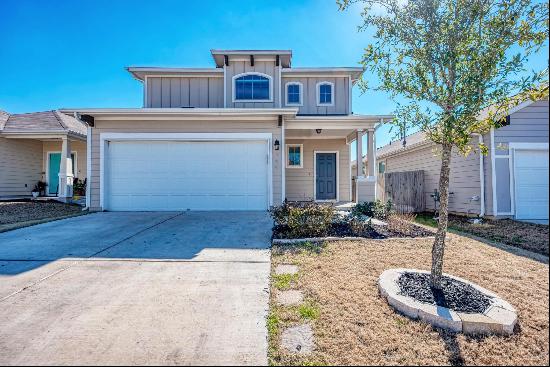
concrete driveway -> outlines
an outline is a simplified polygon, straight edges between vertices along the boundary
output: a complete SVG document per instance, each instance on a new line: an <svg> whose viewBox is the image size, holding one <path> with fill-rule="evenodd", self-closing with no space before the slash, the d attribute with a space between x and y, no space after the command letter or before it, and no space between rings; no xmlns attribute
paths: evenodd
<svg viewBox="0 0 550 367"><path fill-rule="evenodd" d="M270 267L269 249L271 222L266 212L212 212L142 213L98 213L34 226L0 234L0 365L67 364L267 364L267 333L265 323L268 307L268 287Z"/></svg>

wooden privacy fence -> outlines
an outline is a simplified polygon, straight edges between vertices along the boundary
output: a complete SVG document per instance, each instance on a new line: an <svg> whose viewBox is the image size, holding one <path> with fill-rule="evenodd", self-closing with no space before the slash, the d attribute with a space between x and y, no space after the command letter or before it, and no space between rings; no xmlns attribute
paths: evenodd
<svg viewBox="0 0 550 367"><path fill-rule="evenodd" d="M424 181L424 171L419 171L399 172L385 173L383 181L384 187L384 199L392 201L396 210L400 213L412 213L423 212L425 208Z"/></svg>

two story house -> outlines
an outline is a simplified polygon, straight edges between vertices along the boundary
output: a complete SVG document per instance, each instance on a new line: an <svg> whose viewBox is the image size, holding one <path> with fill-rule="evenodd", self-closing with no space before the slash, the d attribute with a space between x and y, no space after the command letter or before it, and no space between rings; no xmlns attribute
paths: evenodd
<svg viewBox="0 0 550 367"><path fill-rule="evenodd" d="M375 160L374 130L376 125L389 120L393 116L373 116L352 114L352 87L364 71L357 67L301 68L292 66L292 52L288 50L211 50L215 68L197 68L127 67L128 72L143 85L143 108L94 108L64 109L63 112L77 117L88 125L88 176L87 205L93 210L137 211L142 210L264 210L285 200L347 202L352 200L352 177L356 176L357 200L363 201L375 199ZM362 139L364 134L368 141L369 171L364 175L361 163L353 173L351 167L350 146L353 141ZM357 144L357 157L363 157L362 144Z"/></svg>

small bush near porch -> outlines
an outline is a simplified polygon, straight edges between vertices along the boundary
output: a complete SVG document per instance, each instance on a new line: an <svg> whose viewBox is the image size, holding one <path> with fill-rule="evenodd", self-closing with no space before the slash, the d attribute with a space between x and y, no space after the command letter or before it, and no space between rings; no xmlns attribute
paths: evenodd
<svg viewBox="0 0 550 367"><path fill-rule="evenodd" d="M349 213L337 212L332 205L312 202L286 202L281 205L272 208L270 212L275 224L273 230L273 238L282 239L316 238L321 237L353 237L376 238L405 237L420 237L433 236L432 232L414 224L414 216L394 213L391 209L391 203L382 203L378 202L359 204Z"/></svg>

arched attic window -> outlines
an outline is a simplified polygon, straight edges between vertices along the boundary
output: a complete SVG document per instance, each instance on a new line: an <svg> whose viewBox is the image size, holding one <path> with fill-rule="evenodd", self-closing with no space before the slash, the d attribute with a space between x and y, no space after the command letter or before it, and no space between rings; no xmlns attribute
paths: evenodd
<svg viewBox="0 0 550 367"><path fill-rule="evenodd" d="M272 79L269 75L258 73L244 73L233 76L233 102L272 102Z"/></svg>

